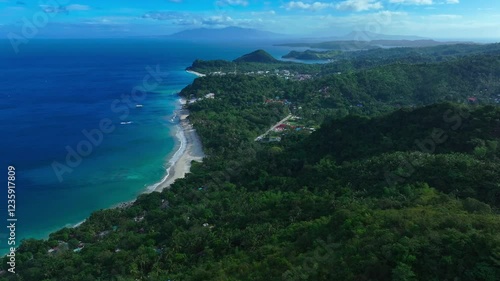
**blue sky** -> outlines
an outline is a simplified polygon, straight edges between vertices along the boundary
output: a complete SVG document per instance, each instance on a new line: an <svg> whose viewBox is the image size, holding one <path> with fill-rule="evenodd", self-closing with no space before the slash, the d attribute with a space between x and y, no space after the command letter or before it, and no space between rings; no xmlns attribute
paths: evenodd
<svg viewBox="0 0 500 281"><path fill-rule="evenodd" d="M13 32L20 35L31 23L35 27L37 35L41 37L107 37L149 35L164 35L191 28L236 26L261 29L281 33L309 36L329 36L342 35L354 30L369 31L386 34L417 35L438 38L495 38L500 40L500 1L496 0L372 0L300 1L216 0L52 0L0 0L0 36Z"/></svg>

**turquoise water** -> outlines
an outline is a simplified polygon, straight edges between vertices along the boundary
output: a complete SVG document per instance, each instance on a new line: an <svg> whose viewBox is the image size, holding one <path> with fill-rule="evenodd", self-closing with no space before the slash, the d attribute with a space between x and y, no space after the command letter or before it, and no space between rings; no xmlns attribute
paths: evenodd
<svg viewBox="0 0 500 281"><path fill-rule="evenodd" d="M5 137L0 138L1 155L0 168L6 171L8 164L16 167L16 194L17 240L25 238L45 238L51 232L65 226L72 226L84 220L93 211L110 207L119 203L132 200L151 186L165 178L168 161L179 145L175 135L177 129L176 124L170 121L179 104L178 92L196 78L183 70L196 59L232 59L259 48L265 48L278 57L289 51L285 48L275 48L270 46L226 45L172 42L157 39L131 40L34 40L23 46L17 55L13 52L7 41L0 41L0 127ZM148 87L144 98L134 100L131 95L134 88L143 85L145 77L153 87ZM0 194L0 217L7 218L6 206L7 196L6 190L4 195ZM94 144L82 131L92 132L100 129L103 137L94 134ZM0 251L4 252L7 247L5 232L0 234ZM148 78L152 69L159 69L161 81ZM77 151L81 159L67 158L72 150ZM101 122L105 122L112 130L102 131Z"/></svg>

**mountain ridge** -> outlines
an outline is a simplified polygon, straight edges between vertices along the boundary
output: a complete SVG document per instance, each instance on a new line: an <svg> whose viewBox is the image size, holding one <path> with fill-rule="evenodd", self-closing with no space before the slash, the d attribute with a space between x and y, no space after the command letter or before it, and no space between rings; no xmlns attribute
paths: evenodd
<svg viewBox="0 0 500 281"><path fill-rule="evenodd" d="M272 39L285 38L289 35L280 34L268 31L258 30L260 29L245 28L230 26L231 27L219 28L202 28L190 29L182 31L167 36L172 39L202 40L209 41L217 41L224 40L222 41L237 40L268 40Z"/></svg>
<svg viewBox="0 0 500 281"><path fill-rule="evenodd" d="M365 31L354 31L342 36L319 36L303 38L303 37L296 35L283 34L254 28L248 28L232 26L221 28L208 28L206 27L183 30L169 35L166 37L173 39L206 40L243 40L274 39L279 40L288 39L301 40L308 43L317 43L327 41L359 41L392 40L432 40L431 38L412 35L391 35L376 33Z"/></svg>

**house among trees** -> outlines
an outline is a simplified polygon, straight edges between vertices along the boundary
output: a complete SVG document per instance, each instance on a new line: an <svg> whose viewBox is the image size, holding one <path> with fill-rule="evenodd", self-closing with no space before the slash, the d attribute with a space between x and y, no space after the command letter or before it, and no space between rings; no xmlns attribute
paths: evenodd
<svg viewBox="0 0 500 281"><path fill-rule="evenodd" d="M283 132L286 128L287 130L288 125L284 124L281 124L279 125L272 130L275 132Z"/></svg>

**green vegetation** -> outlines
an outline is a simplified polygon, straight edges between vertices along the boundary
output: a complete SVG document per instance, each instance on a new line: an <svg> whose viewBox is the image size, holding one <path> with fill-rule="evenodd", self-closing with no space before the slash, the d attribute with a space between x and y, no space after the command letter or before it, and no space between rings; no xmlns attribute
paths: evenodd
<svg viewBox="0 0 500 281"><path fill-rule="evenodd" d="M292 54L295 56L305 56L315 60L319 59L323 54L327 57L331 56L335 56L332 62L324 64L305 64L290 62L279 61L261 62L232 62L221 60L210 61L196 60L188 69L207 74L211 74L223 72L224 74L234 73L235 69L239 74L244 73L262 71L270 71L272 75L276 71L288 70L295 74L310 74L316 76L324 76L340 72L344 73L349 72L353 72L394 64L416 64L448 62L453 62L462 58L476 55L483 56L487 55L496 56L500 55L500 43L498 44L477 45L469 44L448 45L420 48L400 48L380 49L380 48L364 51L354 51L338 53L340 51L328 51L325 53L313 51L297 52Z"/></svg>
<svg viewBox="0 0 500 281"><path fill-rule="evenodd" d="M269 98L286 99L293 102L290 108L292 113L311 121L311 125L320 125L328 115L337 118L352 114L369 116L388 113L396 108L421 106L439 102L466 103L470 97L476 98L475 104L497 104L500 100L500 61L498 56L484 55L467 57L441 63L407 64L400 63L375 67L355 72L353 71L332 75L327 75L314 79L303 81L289 81L275 75L262 76L242 75L212 76L198 79L184 90L185 94L191 97L200 97L211 92L217 93L220 102L227 102L224 107L244 102L248 104L262 103Z"/></svg>
<svg viewBox="0 0 500 281"><path fill-rule="evenodd" d="M343 52L343 59L371 60L392 61L392 62L399 61L410 62L408 63L438 62L459 57L481 54L481 55L488 54L496 55L500 54L500 43L495 44L478 45L474 44L457 44L437 46L415 48L402 48L404 47L385 49L376 49L360 52Z"/></svg>
<svg viewBox="0 0 500 281"><path fill-rule="evenodd" d="M319 69L320 69L318 65L310 65L308 66L300 63L286 62L285 61L269 62L262 63L262 62L233 62L221 60L208 61L200 60L195 60L191 66L186 69L191 70L210 75L219 75L234 74L235 70L238 74L261 71L271 71L274 75L274 71L287 70L291 71L295 73L314 74L318 73Z"/></svg>
<svg viewBox="0 0 500 281"><path fill-rule="evenodd" d="M296 51L292 51L282 58L293 58L303 60L335 60L339 61L346 60L356 60L358 64L365 60L384 62L396 62L396 61L413 63L424 62L437 62L462 56L478 54L500 54L500 44L477 45L475 44L453 44L451 45L443 45L423 47L402 47L394 46L395 48L386 49L380 48L374 48L364 51L353 51L339 50L321 51L307 50L302 52Z"/></svg>
<svg viewBox="0 0 500 281"><path fill-rule="evenodd" d="M234 62L247 62L266 63L273 63L280 62L271 55L265 51L263 50L258 50L248 54L244 55L241 57L234 60Z"/></svg>
<svg viewBox="0 0 500 281"><path fill-rule="evenodd" d="M291 59L306 60L326 60L333 59L340 55L343 52L339 51L319 51L307 50L303 52L293 51L283 56L283 58Z"/></svg>
<svg viewBox="0 0 500 281"><path fill-rule="evenodd" d="M432 280L489 281L500 280L500 109L496 106L500 92L500 56L486 53L438 63L378 63L340 74L327 75L304 81L294 81L275 75L229 75L198 78L180 93L187 98L197 98L215 92L215 99L203 99L189 105L191 121L200 135L207 157L202 164L193 163L192 173L173 184L170 190L141 196L130 208L97 211L78 228L61 230L52 234L47 241L25 240L18 252L17 275L2 275L0 280L35 280L39 281L72 280L360 280ZM315 132L289 131L281 134L281 142L255 142L255 138L290 113L300 117L300 124L319 127ZM192 66L216 67L230 62L196 62ZM478 99L469 103L471 95Z"/></svg>

